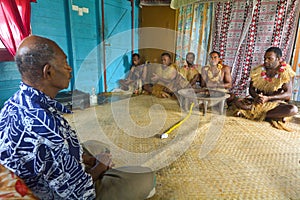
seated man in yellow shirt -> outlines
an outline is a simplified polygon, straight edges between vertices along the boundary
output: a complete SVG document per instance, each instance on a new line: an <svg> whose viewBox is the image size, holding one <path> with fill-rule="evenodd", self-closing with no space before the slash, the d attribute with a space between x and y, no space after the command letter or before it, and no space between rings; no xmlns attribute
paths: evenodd
<svg viewBox="0 0 300 200"><path fill-rule="evenodd" d="M201 66L194 64L195 56L195 54L191 52L188 52L186 56L186 65L185 65L179 69L179 71L186 80L189 81L190 84L192 88L196 88L198 83L200 84L201 82Z"/></svg>
<svg viewBox="0 0 300 200"><path fill-rule="evenodd" d="M176 92L181 89L186 87L190 84L184 78L177 70L178 69L177 65L172 63L171 60L171 55L168 53L163 53L161 56L161 60L162 64L157 66L154 71L151 75L151 83L145 84L143 87L144 91L155 96L162 98L174 97L174 92Z"/></svg>
<svg viewBox="0 0 300 200"><path fill-rule="evenodd" d="M142 85L145 79L146 71L146 64L140 64L140 56L138 53L134 53L133 55L132 53L132 65L128 75L126 79L122 79L119 81L120 85L120 87L122 90L129 91L136 93L141 93L142 87Z"/></svg>

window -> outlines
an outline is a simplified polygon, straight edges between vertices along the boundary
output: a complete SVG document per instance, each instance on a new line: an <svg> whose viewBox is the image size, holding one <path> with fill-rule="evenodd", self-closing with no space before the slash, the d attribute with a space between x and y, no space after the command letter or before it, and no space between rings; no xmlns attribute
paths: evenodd
<svg viewBox="0 0 300 200"><path fill-rule="evenodd" d="M13 57L6 48L3 44L1 40L0 41L0 62L5 61L13 61L14 59Z"/></svg>
<svg viewBox="0 0 300 200"><path fill-rule="evenodd" d="M36 0L7 0L5 1L1 0L0 13L0 29L1 41L5 43L6 48L3 48L3 43L1 48L0 46L0 61L13 61L13 55L15 55L17 49L16 48L21 42L22 40L30 34L30 14L31 2L36 2ZM9 51L11 53L8 53L8 49Z"/></svg>

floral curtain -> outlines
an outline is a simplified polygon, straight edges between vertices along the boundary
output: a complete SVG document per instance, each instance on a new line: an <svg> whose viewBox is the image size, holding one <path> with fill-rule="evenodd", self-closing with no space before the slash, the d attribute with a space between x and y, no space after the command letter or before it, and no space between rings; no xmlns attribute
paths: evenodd
<svg viewBox="0 0 300 200"><path fill-rule="evenodd" d="M1 0L0 3L0 38L4 45L13 56L15 55L18 46L22 40L30 34L30 17L31 11L30 2L37 2L34 0Z"/></svg>
<svg viewBox="0 0 300 200"><path fill-rule="evenodd" d="M140 6L169 6L171 2L171 0L140 0Z"/></svg>
<svg viewBox="0 0 300 200"><path fill-rule="evenodd" d="M229 0L171 0L170 7L174 9L181 8L179 7L185 6L189 4L192 4L197 2L200 3L215 2L224 2Z"/></svg>
<svg viewBox="0 0 300 200"><path fill-rule="evenodd" d="M296 73L296 77L294 78L293 87L293 100L298 101L300 101L300 20L298 20L298 28L297 37L294 49L293 60L293 66L292 64L293 69Z"/></svg>
<svg viewBox="0 0 300 200"><path fill-rule="evenodd" d="M176 48L176 63L180 66L184 65L186 55L189 51L195 53L196 57L195 62L196 64L205 65L210 43L211 28L213 9L213 3L195 3L190 5L179 8L178 23L177 35Z"/></svg>
<svg viewBox="0 0 300 200"><path fill-rule="evenodd" d="M229 1L225 3L215 3L215 22L213 28L213 49L219 51L225 63L226 64L232 67L232 71L233 85L232 92L239 96L246 96L248 93L247 89L249 84L250 79L249 76L251 68L263 62L263 57L265 50L271 46L276 46L282 49L283 53L283 57L289 64L291 58L299 14L299 0L280 0L276 1L262 0L256 0L252 1Z"/></svg>

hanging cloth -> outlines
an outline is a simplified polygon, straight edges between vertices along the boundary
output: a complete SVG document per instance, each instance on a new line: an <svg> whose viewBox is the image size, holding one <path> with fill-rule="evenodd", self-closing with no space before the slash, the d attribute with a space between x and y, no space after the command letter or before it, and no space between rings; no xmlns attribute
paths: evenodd
<svg viewBox="0 0 300 200"><path fill-rule="evenodd" d="M0 5L0 38L5 47L7 48L10 54L14 56L18 47L22 40L30 34L30 17L31 11L30 2L36 2L36 0L1 0Z"/></svg>

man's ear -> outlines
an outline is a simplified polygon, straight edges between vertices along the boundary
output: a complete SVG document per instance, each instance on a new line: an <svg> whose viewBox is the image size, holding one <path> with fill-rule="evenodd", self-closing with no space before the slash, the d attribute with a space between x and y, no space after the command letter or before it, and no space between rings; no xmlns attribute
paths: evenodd
<svg viewBox="0 0 300 200"><path fill-rule="evenodd" d="M46 80L47 79L51 78L52 74L52 66L51 65L47 63L44 67L43 70L43 76Z"/></svg>

